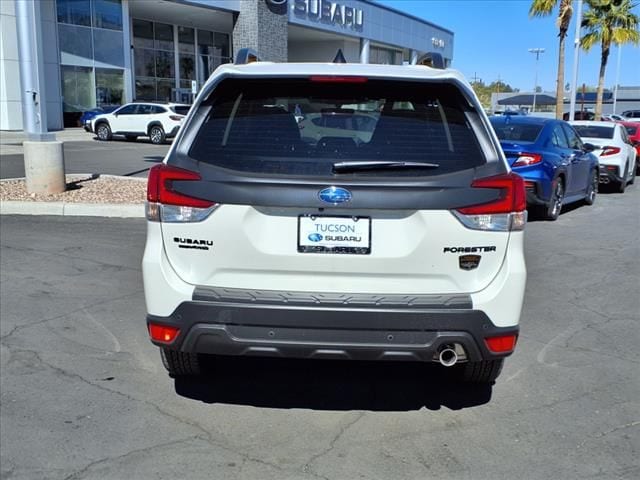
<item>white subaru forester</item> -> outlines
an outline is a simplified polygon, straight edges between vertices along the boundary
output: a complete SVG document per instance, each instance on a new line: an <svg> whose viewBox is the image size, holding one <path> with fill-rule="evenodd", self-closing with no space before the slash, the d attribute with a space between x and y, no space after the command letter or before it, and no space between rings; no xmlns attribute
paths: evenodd
<svg viewBox="0 0 640 480"><path fill-rule="evenodd" d="M523 179L511 172L488 120L470 86L457 71L420 65L407 66L255 62L224 65L216 70L199 95L163 163L150 169L147 207L148 231L143 267L148 327L152 342L160 347L164 365L173 376L199 373L201 354L270 356L321 359L396 360L434 362L453 367L468 382L492 382L499 374L505 357L514 351L526 280L522 238L527 215Z"/></svg>

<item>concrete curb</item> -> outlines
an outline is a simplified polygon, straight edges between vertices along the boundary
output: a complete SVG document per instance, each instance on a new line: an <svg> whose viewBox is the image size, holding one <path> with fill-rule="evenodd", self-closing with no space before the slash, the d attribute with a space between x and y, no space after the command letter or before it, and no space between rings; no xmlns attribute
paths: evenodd
<svg viewBox="0 0 640 480"><path fill-rule="evenodd" d="M83 203L53 202L8 201L0 201L0 215L47 215L70 216L114 217L121 218L141 218L145 217L144 204L109 204L103 203L99 204Z"/></svg>

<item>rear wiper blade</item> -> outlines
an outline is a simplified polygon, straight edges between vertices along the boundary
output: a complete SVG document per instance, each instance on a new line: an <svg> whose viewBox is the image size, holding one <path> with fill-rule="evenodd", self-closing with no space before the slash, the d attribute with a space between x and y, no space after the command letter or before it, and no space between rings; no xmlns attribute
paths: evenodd
<svg viewBox="0 0 640 480"><path fill-rule="evenodd" d="M398 169L425 168L430 169L439 168L439 164L423 162L393 161L344 161L333 164L333 171L336 173L342 173L367 170Z"/></svg>

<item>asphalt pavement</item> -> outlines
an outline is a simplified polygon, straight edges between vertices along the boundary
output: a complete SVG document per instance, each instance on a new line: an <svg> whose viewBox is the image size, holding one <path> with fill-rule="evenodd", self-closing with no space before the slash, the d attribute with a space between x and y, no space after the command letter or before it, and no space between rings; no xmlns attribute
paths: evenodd
<svg viewBox="0 0 640 480"><path fill-rule="evenodd" d="M600 194L594 206L575 208L562 214L557 222L531 222L526 229L526 253L529 276L518 347L494 387L468 387L449 382L439 369L410 364L293 361L230 358L213 363L203 379L174 381L164 371L156 348L147 340L140 265L145 236L145 221L66 217L1 217L0 463L2 479L316 479L492 479L640 479L640 295L640 187L635 184L624 194Z"/></svg>
<svg viewBox="0 0 640 480"><path fill-rule="evenodd" d="M92 134L86 133L88 139L84 141L64 141L65 173L70 174L108 174L113 175L147 177L149 168L162 161L170 145L154 145L145 139L140 139L134 142L118 139L107 142L102 142L91 138ZM0 179L24 177L24 160L22 154L1 154L0 159Z"/></svg>

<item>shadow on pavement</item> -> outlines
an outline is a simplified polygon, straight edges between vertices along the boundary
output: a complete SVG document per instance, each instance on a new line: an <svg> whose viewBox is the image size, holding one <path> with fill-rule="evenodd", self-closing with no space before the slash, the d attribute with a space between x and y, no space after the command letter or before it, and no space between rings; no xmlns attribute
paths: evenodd
<svg viewBox="0 0 640 480"><path fill-rule="evenodd" d="M280 359L272 358L210 357L205 366L206 373L200 377L175 378L175 392L184 397L208 403L219 403L272 408L300 408L318 410L333 410L408 411L421 409L438 410L443 406L455 410L486 404L491 399L492 389L490 385L465 384L455 381L453 368L445 370L439 366L416 363L397 363Z"/></svg>
<svg viewBox="0 0 640 480"><path fill-rule="evenodd" d="M158 163L162 162L165 157L164 155L160 156L161 155L152 155L148 156L144 156L145 162L149 162Z"/></svg>

